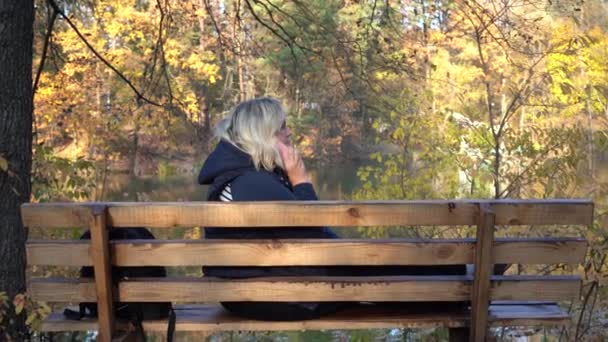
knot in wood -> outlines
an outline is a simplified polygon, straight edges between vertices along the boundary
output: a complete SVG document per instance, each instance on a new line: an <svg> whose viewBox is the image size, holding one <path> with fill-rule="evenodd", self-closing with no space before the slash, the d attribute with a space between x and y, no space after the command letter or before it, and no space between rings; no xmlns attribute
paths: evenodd
<svg viewBox="0 0 608 342"><path fill-rule="evenodd" d="M360 218L360 214L358 210L359 209L353 208L349 208L347 211L349 215L356 218Z"/></svg>
<svg viewBox="0 0 608 342"><path fill-rule="evenodd" d="M446 259L450 258L453 254L454 252L454 248L451 246L443 246L437 250L437 257L441 259Z"/></svg>
<svg viewBox="0 0 608 342"><path fill-rule="evenodd" d="M269 245L269 248L272 249L281 249L283 246L283 244L278 240L273 239Z"/></svg>

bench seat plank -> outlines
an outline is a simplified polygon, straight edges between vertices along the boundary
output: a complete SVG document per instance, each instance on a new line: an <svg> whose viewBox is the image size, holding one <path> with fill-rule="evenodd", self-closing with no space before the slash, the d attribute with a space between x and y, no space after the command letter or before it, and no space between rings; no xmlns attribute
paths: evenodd
<svg viewBox="0 0 608 342"><path fill-rule="evenodd" d="M421 312L418 305L418 312L411 308L407 311L398 310L394 308L380 308L373 306L364 306L342 311L316 320L287 322L276 322L258 321L240 318L229 313L217 304L201 304L197 305L176 305L176 331L232 331L236 330L259 331L297 330L364 329L401 328L463 327L468 326L470 318L468 311L439 312L426 310ZM489 319L492 326L515 326L519 325L534 326L562 326L570 324L570 319L567 313L554 303L528 304L503 304L491 305ZM43 322L41 331L85 331L97 329L97 322L93 319L85 319L81 321L75 321L67 319L60 313L54 312ZM144 321L144 330L149 331L166 332L167 320ZM120 326L124 327L124 323L118 322Z"/></svg>

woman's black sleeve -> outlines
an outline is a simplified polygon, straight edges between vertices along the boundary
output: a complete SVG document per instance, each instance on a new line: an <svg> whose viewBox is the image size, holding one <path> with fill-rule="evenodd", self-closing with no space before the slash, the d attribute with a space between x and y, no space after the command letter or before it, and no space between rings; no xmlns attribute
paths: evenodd
<svg viewBox="0 0 608 342"><path fill-rule="evenodd" d="M292 192L285 186L272 174L263 172L250 172L239 177L231 184L233 200L238 201L274 201L297 200L317 200L317 196L311 183L302 183L295 186Z"/></svg>
<svg viewBox="0 0 608 342"><path fill-rule="evenodd" d="M317 195L312 184L310 183L301 183L299 184L294 186L293 189L294 194L297 200L318 200Z"/></svg>

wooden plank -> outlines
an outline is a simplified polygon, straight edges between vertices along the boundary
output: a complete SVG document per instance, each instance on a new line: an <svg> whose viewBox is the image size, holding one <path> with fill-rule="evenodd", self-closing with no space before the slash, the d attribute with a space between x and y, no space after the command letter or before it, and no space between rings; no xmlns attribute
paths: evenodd
<svg viewBox="0 0 608 342"><path fill-rule="evenodd" d="M97 298L95 283L91 279L82 280L70 278L33 278L28 281L28 292L35 300L50 302L70 302L74 303L83 302L95 302Z"/></svg>
<svg viewBox="0 0 608 342"><path fill-rule="evenodd" d="M217 301L276 301L281 302L302 301L467 301L470 289L469 276L437 276L425 277L401 276L396 277L299 277L255 278L229 281L210 279L203 281L196 279L189 279L185 281L175 281L167 279L134 281L120 283L119 288L120 299L131 301L159 301L171 297L173 301L181 302L198 301L212 302Z"/></svg>
<svg viewBox="0 0 608 342"><path fill-rule="evenodd" d="M476 235L475 274L471 297L471 316L470 341L482 342L485 341L488 325L488 309L490 297L490 280L492 269L492 263L495 216L490 206L482 203L479 208L479 221Z"/></svg>
<svg viewBox="0 0 608 342"><path fill-rule="evenodd" d="M127 301L152 301L211 302L237 300L280 301L420 301L463 301L469 299L472 279L466 276L435 276L429 277L402 276L394 277L301 277L238 279L229 280L209 277L197 278L182 278L140 279L136 281L121 282L119 287L120 299ZM551 276L547 277L529 276L494 276L490 293L492 300L527 301L547 301L568 300L577 295L581 283L580 276ZM30 281L29 291L35 300L53 302L78 302L95 300L95 287L93 281L61 278L37 278Z"/></svg>
<svg viewBox="0 0 608 342"><path fill-rule="evenodd" d="M28 265L41 265L64 266L92 266L92 259L90 253L90 241L82 240L28 240L26 243L26 258Z"/></svg>
<svg viewBox="0 0 608 342"><path fill-rule="evenodd" d="M462 201L371 201L359 202L337 201L241 202L227 204L215 202L166 202L105 203L109 209L109 223L116 227L129 227L140 226L164 228L171 227L191 227L195 226L218 227L347 226L442 225L476 225L475 217L479 203L493 204L496 214L496 225L588 224L592 221L593 203L587 200L523 200L519 201L507 200L486 201L478 200L464 200ZM44 203L44 204L22 204L22 217L26 226L38 227L87 226L86 215L93 203Z"/></svg>
<svg viewBox="0 0 608 342"><path fill-rule="evenodd" d="M98 330L99 325L96 319L90 318L84 318L80 320L71 320L65 317L62 312L52 312L44 321L43 319L39 332L52 332L75 331L94 331Z"/></svg>
<svg viewBox="0 0 608 342"><path fill-rule="evenodd" d="M272 227L351 226L423 225L469 225L475 212L475 205L464 203L455 204L451 202L366 202L358 203L352 202L298 201L288 202L245 202L225 204L217 203L204 203L177 207L160 204L152 204L136 207L124 205L112 207L110 213L114 225L121 227L141 223L149 227L194 226L217 227Z"/></svg>
<svg viewBox="0 0 608 342"><path fill-rule="evenodd" d="M52 332L75 331L99 331L99 326L97 318L93 317L84 317L79 320L70 319L65 316L62 311L57 311L49 314L46 319L44 319L38 331L43 332ZM115 322L116 331L123 330L132 329L131 323L117 319ZM77 311L79 310L78 306L68 306L67 308Z"/></svg>
<svg viewBox="0 0 608 342"><path fill-rule="evenodd" d="M542 304L512 304L490 305L490 316L492 320L509 319L520 316L524 316L528 318L558 318L568 316L567 313L554 302L549 302Z"/></svg>
<svg viewBox="0 0 608 342"><path fill-rule="evenodd" d="M588 200L496 200L481 202L491 206L495 215L495 225L550 225L554 224L563 225L589 225L593 223L593 217L594 205L592 201Z"/></svg>
<svg viewBox="0 0 608 342"><path fill-rule="evenodd" d="M328 240L315 239L279 240L125 240L111 242L112 265L121 266L245 266L256 265L260 266L349 265L431 265L472 264L474 260L474 239L432 240L399 239L381 240L351 239ZM493 263L518 264L542 264L565 263L576 264L584 261L588 244L583 238L548 238L514 239L495 239L493 250ZM28 265L87 266L92 266L89 248L89 241L79 240L29 240L26 245Z"/></svg>
<svg viewBox="0 0 608 342"><path fill-rule="evenodd" d="M164 241L160 240L122 241L113 244L114 264L124 266L195 266L199 265L216 266L270 266L343 265L446 265L469 264L474 262L474 239L436 240L393 239L387 240L342 239L337 240L294 239L290 240L232 240ZM579 263L584 260L587 247L586 240L579 238L539 238L535 239L500 239L495 242L493 263L549 264L554 263Z"/></svg>
<svg viewBox="0 0 608 342"><path fill-rule="evenodd" d="M24 203L21 207L21 214L23 221L24 227L59 228L88 228L92 208L92 204L76 203Z"/></svg>
<svg viewBox="0 0 608 342"><path fill-rule="evenodd" d="M563 326L569 326L572 322L569 314L554 303L546 303L542 304L522 304L500 305L490 305L489 319L492 326L540 326L544 325Z"/></svg>
<svg viewBox="0 0 608 342"><path fill-rule="evenodd" d="M91 243L90 252L93 263L97 298L96 297L99 323L99 340L103 342L107 342L111 341L114 330L114 319L111 265L108 232L106 221L107 209L104 205L93 207L90 226L91 238Z"/></svg>
<svg viewBox="0 0 608 342"><path fill-rule="evenodd" d="M445 240L414 240L404 239L382 240L344 239L337 240L309 239L287 240L127 240L115 241L111 243L112 264L120 266L196 266L200 265L215 266L230 265L234 266L329 265L397 265L406 264L419 265L460 264L471 263L473 259L473 239ZM88 241L74 240L45 240L41 241L28 241L27 246L28 265L59 265L72 266L91 265Z"/></svg>
<svg viewBox="0 0 608 342"><path fill-rule="evenodd" d="M556 301L573 300L579 295L582 282L580 276L494 276L492 279L492 285L490 290L491 300L504 300L509 301L513 300L524 301L537 301L541 300Z"/></svg>
<svg viewBox="0 0 608 342"><path fill-rule="evenodd" d="M261 321L244 319L231 314L217 304L205 304L201 305L175 306L176 316L176 331L227 331L242 330L253 331L286 330L369 329L396 328L412 328L459 327L464 325L468 319L467 314L463 312L418 312L414 309L406 311L368 305L344 310L334 314L328 315L320 319L306 321L276 322ZM74 321L66 320L60 313L52 313L48 319L43 322L42 331L60 331L71 330L75 331L96 330L96 324L95 320ZM167 320L157 320L153 321L144 321L144 331L166 332L167 326Z"/></svg>
<svg viewBox="0 0 608 342"><path fill-rule="evenodd" d="M494 240L492 262L495 264L550 264L559 263L574 264L583 263L585 259L588 247L587 241L583 238L535 238L513 239L504 239L500 238Z"/></svg>
<svg viewBox="0 0 608 342"><path fill-rule="evenodd" d="M471 263L473 258L473 243L471 239L451 240L418 240L398 239L390 240L336 239L294 239L290 240L206 240L169 242L158 241L121 242L114 244L114 263L118 265L159 265L168 266L189 265L224 266L269 266L358 265L448 265Z"/></svg>
<svg viewBox="0 0 608 342"><path fill-rule="evenodd" d="M401 300L416 301L438 300L443 301L462 301L468 299L470 288L470 276L451 276L419 277L405 276L403 277L297 277L234 279L229 280L209 277L197 278L152 278L121 282L119 286L119 297L115 300L130 301L165 301L188 302L248 301L252 300L265 301L393 301ZM93 283L84 279L64 279L38 278L30 281L30 291L32 296L40 301L65 302L67 298L79 301L95 301L95 292Z"/></svg>
<svg viewBox="0 0 608 342"><path fill-rule="evenodd" d="M404 310L399 310L371 305L348 309L316 320L288 322L273 322L257 321L240 318L230 314L217 304L205 304L201 305L176 305L176 331L209 331L213 332L241 330L256 331L296 330L357 329L422 328L443 327L458 328L468 325L469 318L467 312L439 312L427 311L419 312L409 307ZM569 316L555 304L539 306L503 306L497 311L494 306L490 306L490 318L492 326L561 326L569 323ZM97 330L98 326L96 320L86 319L80 321L68 320L59 312L51 314L42 324L41 331L53 332L62 331L86 331ZM166 332L167 320L144 321L144 331ZM125 326L119 322L118 326Z"/></svg>

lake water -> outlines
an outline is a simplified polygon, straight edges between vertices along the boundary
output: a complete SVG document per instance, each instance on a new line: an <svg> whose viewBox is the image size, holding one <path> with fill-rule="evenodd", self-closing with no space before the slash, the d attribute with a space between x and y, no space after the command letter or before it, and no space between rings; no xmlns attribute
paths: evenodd
<svg viewBox="0 0 608 342"><path fill-rule="evenodd" d="M197 184L197 174L182 174L161 178L155 175L133 178L126 174L114 174L109 176L107 181L104 201L204 201L206 197L207 187ZM345 163L309 168L315 188L321 200L340 200L349 199L353 190L360 186L360 182L357 176L357 169L362 163L349 162Z"/></svg>

